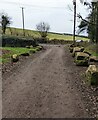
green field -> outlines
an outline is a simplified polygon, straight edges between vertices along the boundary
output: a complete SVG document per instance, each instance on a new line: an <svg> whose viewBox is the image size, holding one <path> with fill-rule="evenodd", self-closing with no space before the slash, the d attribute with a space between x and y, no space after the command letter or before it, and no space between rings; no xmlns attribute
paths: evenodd
<svg viewBox="0 0 98 120"><path fill-rule="evenodd" d="M68 40L72 41L73 40L73 36L71 35L58 34L54 33L48 33L47 39L48 38L50 40L56 39L59 40ZM21 36L19 37L23 36L23 30L18 28L7 28L6 32L6 36L7 35L11 36L9 35L17 36ZM28 37L32 37L37 38L41 37L39 33L39 32L32 30L25 30L25 36ZM88 38L82 37L76 37L76 40L80 39L86 41L88 40ZM11 35L11 33L12 33L12 34Z"/></svg>
<svg viewBox="0 0 98 120"><path fill-rule="evenodd" d="M55 39L65 40L69 40L72 41L73 40L73 36L69 35L65 35L61 34L63 35L49 33L48 36L48 37L50 40ZM76 37L76 40L80 39L86 41L88 40L88 38L80 37Z"/></svg>

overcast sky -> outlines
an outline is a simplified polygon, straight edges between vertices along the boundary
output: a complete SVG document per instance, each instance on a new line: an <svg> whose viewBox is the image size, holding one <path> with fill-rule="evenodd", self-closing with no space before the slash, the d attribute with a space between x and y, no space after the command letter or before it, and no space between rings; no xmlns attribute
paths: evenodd
<svg viewBox="0 0 98 120"><path fill-rule="evenodd" d="M50 31L54 32L65 33L72 33L73 31L73 12L69 9L73 9L73 5L72 0L0 0L0 13L3 12L7 13L12 19L13 23L10 25L13 27L22 28L22 22L21 7L24 7L25 23L25 28L28 29L36 29L36 24L37 24L42 21L46 22L50 25L51 29ZM88 12L88 10L77 0L77 13L81 13L81 15L85 18L87 16ZM79 22L79 21L77 18L77 26ZM70 8L69 7L67 6L70 6Z"/></svg>

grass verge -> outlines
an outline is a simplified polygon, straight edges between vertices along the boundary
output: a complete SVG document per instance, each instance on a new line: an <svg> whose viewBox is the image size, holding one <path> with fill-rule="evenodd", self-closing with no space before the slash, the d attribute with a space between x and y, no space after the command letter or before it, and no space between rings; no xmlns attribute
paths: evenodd
<svg viewBox="0 0 98 120"><path fill-rule="evenodd" d="M97 56L98 56L98 44L92 44L88 45L85 49L87 51L91 53L92 55Z"/></svg>
<svg viewBox="0 0 98 120"><path fill-rule="evenodd" d="M2 55L0 57L0 63L5 63L10 61L11 57L11 55L16 54L20 56L21 54L26 53L30 53L30 49L31 50L37 51L36 47L34 48L28 48L14 47L1 47L0 49L2 52ZM6 51L10 51L8 52L6 53ZM3 54L4 51L5 53Z"/></svg>

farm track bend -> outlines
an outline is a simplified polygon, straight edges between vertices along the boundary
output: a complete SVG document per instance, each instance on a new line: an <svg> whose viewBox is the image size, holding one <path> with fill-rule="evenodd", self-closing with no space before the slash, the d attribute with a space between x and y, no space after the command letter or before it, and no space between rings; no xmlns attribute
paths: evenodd
<svg viewBox="0 0 98 120"><path fill-rule="evenodd" d="M70 54L69 53L68 48L65 49L64 46L50 45L51 46L46 46L46 50L35 57L31 56L30 61L28 57L28 59L24 64L20 65L17 69L13 71L13 74L10 74L6 76L3 76L3 86L2 84L3 90L3 118L70 118L74 117L79 118L85 118L89 117L88 113L86 111L85 105L80 93L77 89L74 81L80 80L81 69L86 69L84 68L79 68L74 66L73 60Z"/></svg>

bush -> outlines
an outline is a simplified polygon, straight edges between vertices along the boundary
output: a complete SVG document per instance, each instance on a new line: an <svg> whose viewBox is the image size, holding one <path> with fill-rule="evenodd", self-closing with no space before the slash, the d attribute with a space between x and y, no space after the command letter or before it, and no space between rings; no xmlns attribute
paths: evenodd
<svg viewBox="0 0 98 120"><path fill-rule="evenodd" d="M37 45L36 41L33 39L20 38L16 37L11 37L3 36L2 39L2 45L1 43L2 47L24 47L32 45L34 47L38 46Z"/></svg>

